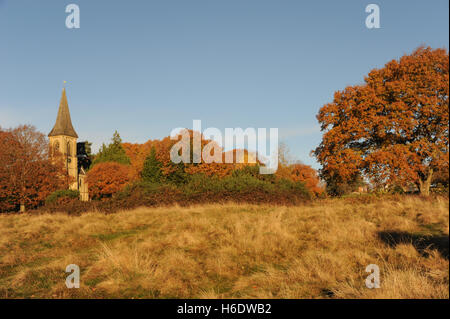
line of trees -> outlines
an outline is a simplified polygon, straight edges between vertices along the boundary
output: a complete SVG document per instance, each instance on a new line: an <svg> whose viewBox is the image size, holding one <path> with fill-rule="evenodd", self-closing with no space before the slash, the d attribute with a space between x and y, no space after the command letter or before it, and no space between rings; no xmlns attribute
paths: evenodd
<svg viewBox="0 0 450 319"><path fill-rule="evenodd" d="M245 150L241 159L237 158L239 152L232 150L235 157L235 163L194 163L186 164L182 163L174 164L170 159L170 150L178 141L167 137L161 140L150 140L143 144L122 143L119 133L115 132L110 145L103 145L93 161L93 165L89 171L87 181L89 185L91 199L101 199L110 198L130 183L141 181L156 184L162 184L183 185L191 181L192 176L200 174L210 178L224 178L232 176L235 171L250 166L258 167L259 163L251 163L249 158L255 155ZM324 190L319 186L320 182L316 171L309 166L302 164L290 163L280 160L279 169L274 179L286 179L296 182L302 182L313 195L320 195ZM202 149L212 141L201 138ZM189 131L190 136L201 133ZM190 148L191 152L190 157L193 158L193 148ZM226 153L222 151L220 155L224 158Z"/></svg>

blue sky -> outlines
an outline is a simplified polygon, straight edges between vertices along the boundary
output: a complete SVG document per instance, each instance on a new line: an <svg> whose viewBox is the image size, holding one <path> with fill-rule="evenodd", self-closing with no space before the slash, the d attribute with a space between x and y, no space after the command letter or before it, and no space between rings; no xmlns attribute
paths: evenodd
<svg viewBox="0 0 450 319"><path fill-rule="evenodd" d="M308 154L320 143L321 134L315 117L320 107L331 100L335 91L361 82L370 69L381 67L390 60L411 52L421 44L449 48L448 0L418 1L358 1L218 0L102 1L98 0L44 1L0 0L0 126L7 127L30 123L46 134L50 131L55 121L63 80L67 81L67 91L73 124L81 139L94 142L94 149L111 138L114 130L118 130L124 141L137 142L168 136L174 127L192 128L193 119L201 119L203 128L250 127L279 127L280 140L286 143L295 157L315 167L320 167ZM365 7L370 3L379 4L381 13L381 29L367 29ZM79 4L81 14L81 29L67 29L65 7L71 3Z"/></svg>

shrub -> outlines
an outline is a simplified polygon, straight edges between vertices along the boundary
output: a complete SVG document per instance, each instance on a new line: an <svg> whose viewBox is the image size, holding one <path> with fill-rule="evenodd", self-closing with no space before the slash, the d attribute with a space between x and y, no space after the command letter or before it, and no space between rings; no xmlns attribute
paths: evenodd
<svg viewBox="0 0 450 319"><path fill-rule="evenodd" d="M250 176L255 178L256 179L274 183L276 178L274 174L260 174L259 169L260 171L260 166L258 165L251 165L253 166L248 165L243 167L239 169L237 169L232 172L232 176L235 177Z"/></svg>
<svg viewBox="0 0 450 319"><path fill-rule="evenodd" d="M214 176L208 176L202 173L188 175L187 182L183 184L177 184L169 182L163 183L156 183L142 180L124 185L108 197L98 197L106 200L100 201L93 201L88 203L74 202L61 203L57 205L49 205L47 209L51 211L63 211L73 214L88 210L94 210L109 213L124 209L131 209L141 206L163 206L177 204L183 206L194 204L235 202L256 204L265 203L280 205L292 205L302 203L311 199L311 195L303 182L297 182L283 178L275 178L269 175L265 176L254 174L255 169L242 169L229 176L221 178ZM88 174L93 174L107 163L102 163L95 166ZM107 176L119 169L111 170L111 167L106 167ZM114 163L108 163L114 165L120 168L120 164ZM99 184L106 183L108 181L102 180ZM88 186L96 188L96 185L91 186L92 180Z"/></svg>
<svg viewBox="0 0 450 319"><path fill-rule="evenodd" d="M236 170L231 176L227 176L223 178L213 177L209 177L203 174L197 174L191 175L187 184L182 187L183 193L188 196L203 193L213 195L219 199L224 195L229 194L253 194L258 193L267 197L280 195L280 193L285 193L288 195L295 195L304 198L310 198L310 193L303 182L296 182L286 179L280 179L276 180L273 176L257 174L258 175L252 175L253 169Z"/></svg>
<svg viewBox="0 0 450 319"><path fill-rule="evenodd" d="M79 215L84 212L93 211L97 210L96 206L96 202L87 202L76 199L66 197L62 197L63 200L59 200L49 204L43 207L42 211L50 213L62 212L71 215Z"/></svg>
<svg viewBox="0 0 450 319"><path fill-rule="evenodd" d="M219 178L215 177L216 176L209 177L201 173L189 175L187 183L180 187L183 193L188 196L195 194L203 193L208 192L216 193L221 191L221 187Z"/></svg>
<svg viewBox="0 0 450 319"><path fill-rule="evenodd" d="M294 181L287 179L283 178L279 180L278 180L276 184L277 191L282 193L285 192L290 192L295 193L305 198L311 199L311 193L309 189L306 186L305 182L301 181Z"/></svg>
<svg viewBox="0 0 450 319"><path fill-rule="evenodd" d="M449 192L449 187L447 182L447 185L446 185L442 183L438 183L435 185L433 185L432 189L431 187L431 192L435 194L442 194L440 195L448 194Z"/></svg>
<svg viewBox="0 0 450 319"><path fill-rule="evenodd" d="M258 178L251 175L247 175L243 174L244 175L233 176L224 178L222 182L224 190L232 192L242 193L246 192L261 191L269 193L276 191L275 185L270 182L258 179Z"/></svg>
<svg viewBox="0 0 450 319"><path fill-rule="evenodd" d="M303 164L294 164L289 167L291 176L289 177L294 181L299 181L304 182L309 191L315 195L320 195L324 190L319 186L320 182L319 178L315 169L310 166Z"/></svg>
<svg viewBox="0 0 450 319"><path fill-rule="evenodd" d="M120 200L129 197L133 195L140 194L138 195L144 197L147 195L156 193L160 192L162 185L163 184L150 182L142 180L141 180L134 182L127 185L120 191L115 195L115 198Z"/></svg>
<svg viewBox="0 0 450 319"><path fill-rule="evenodd" d="M80 194L78 190L71 190L65 189L67 190L58 190L52 193L48 196L47 197L45 201L46 204L49 204L62 201L60 200L63 199L68 199L70 200L79 198Z"/></svg>
<svg viewBox="0 0 450 319"><path fill-rule="evenodd" d="M394 194L404 194L405 192L403 188L399 185L395 185L389 189L389 193Z"/></svg>
<svg viewBox="0 0 450 319"><path fill-rule="evenodd" d="M106 162L104 163L100 163L94 166L87 174L87 182L89 186L89 194L91 199L101 199L108 198L122 189L130 181L129 172L129 165L120 164L115 162Z"/></svg>

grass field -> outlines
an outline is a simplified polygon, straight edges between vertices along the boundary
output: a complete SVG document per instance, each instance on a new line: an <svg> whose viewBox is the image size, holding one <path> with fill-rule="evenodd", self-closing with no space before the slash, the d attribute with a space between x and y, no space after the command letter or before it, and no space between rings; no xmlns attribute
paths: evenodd
<svg viewBox="0 0 450 319"><path fill-rule="evenodd" d="M322 200L301 206L285 207L227 204L190 207L144 208L107 215L94 212L75 217L63 214L27 215L0 215L0 298L449 298L449 227L448 198L426 200L415 197L405 197L400 200L386 200L369 203L339 199ZM68 290L65 285L65 267L70 264L77 264L81 270L81 288ZM369 289L365 287L366 267L370 264L377 264L380 269L381 289Z"/></svg>

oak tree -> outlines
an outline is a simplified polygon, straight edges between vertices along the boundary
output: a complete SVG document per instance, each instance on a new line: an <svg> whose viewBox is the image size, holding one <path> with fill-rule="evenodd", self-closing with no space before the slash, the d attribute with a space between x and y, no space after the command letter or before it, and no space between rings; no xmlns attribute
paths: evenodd
<svg viewBox="0 0 450 319"><path fill-rule="evenodd" d="M429 194L434 172L448 170L449 156L449 56L446 50L420 47L411 54L389 62L383 68L372 70L365 79L364 84L349 87L335 93L333 102L325 105L320 110L317 118L324 133L322 141L314 153L318 160L322 165L321 176L330 184L338 184L356 180L359 175L369 179L374 186L385 187L397 185L406 186L413 182L425 196Z"/></svg>

